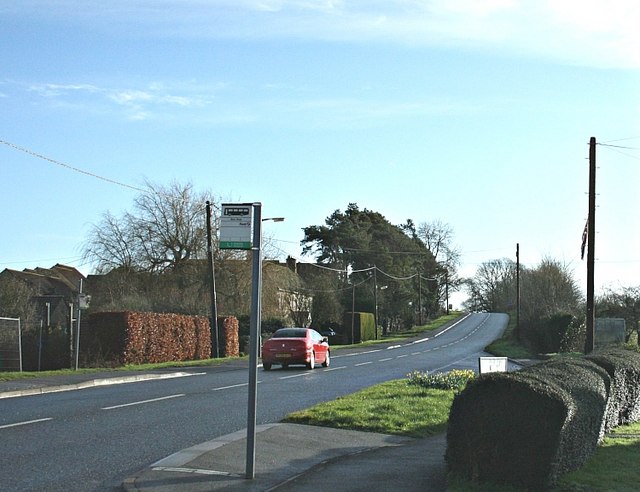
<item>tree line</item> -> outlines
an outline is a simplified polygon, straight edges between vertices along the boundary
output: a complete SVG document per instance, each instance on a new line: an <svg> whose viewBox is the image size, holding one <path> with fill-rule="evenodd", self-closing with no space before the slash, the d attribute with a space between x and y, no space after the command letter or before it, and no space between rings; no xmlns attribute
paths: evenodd
<svg viewBox="0 0 640 492"><path fill-rule="evenodd" d="M310 306L312 327L328 327L342 323L344 313L353 310L377 313L379 324L386 332L412 325L436 313L444 301L445 287L453 291L462 284L456 273L461 253L453 244L453 231L450 226L439 221L416 224L411 220L399 225L391 224L381 213L361 208L352 202L344 211L335 210L322 225L305 226L301 244L304 256L312 259L310 263L300 263L294 268L284 268L268 259L277 249L269 236L264 239L263 319L276 316L283 291L294 306L291 310L292 317L303 298L313 299ZM209 271L206 259L207 237L204 204L209 200L213 205L213 229L219 225L220 200L208 192L196 192L192 184L174 181L167 186L146 182L147 192L136 196L132 209L117 217L107 211L92 227L83 247L83 257L101 277L93 297L92 310L132 309L207 315L209 310ZM250 256L245 252L222 250L217 247L217 237L212 237L219 313L248 316L250 304Z"/></svg>
<svg viewBox="0 0 640 492"><path fill-rule="evenodd" d="M472 278L459 278L460 249L454 244L454 232L450 225L438 220L416 223L411 218L402 224L392 224L380 213L351 203L343 210L337 209L326 218L323 224L304 227L301 242L303 256L312 261L287 265L271 260L278 250L272 238L264 237L263 303L263 324L276 328L284 322L282 301L287 298L289 323L305 324L310 313L313 327L322 328L340 325L346 313L354 310L375 313L378 324L386 333L424 322L446 307L446 293L466 288L469 295L465 307L472 310L516 313L516 262L507 258L490 260L480 265ZM207 261L206 201L213 203L213 229L218 229L220 200L210 192L197 192L192 184L174 181L167 186L146 182L146 192L136 196L130 209L117 216L108 211L92 226L83 246L83 258L95 268L87 283L87 291L92 290L91 311L134 310L210 316L210 271ZM584 332L584 298L569 268L557 260L546 258L534 267L520 266L520 309L519 338L536 352L580 349ZM249 322L251 277L250 253L218 249L214 234L213 249L219 314L236 316ZM636 336L640 317L640 287L624 287L617 290L609 289L596 298L596 312L599 317L621 317L626 319L627 338ZM1 314L31 319L25 287L0 285Z"/></svg>
<svg viewBox="0 0 640 492"><path fill-rule="evenodd" d="M586 322L586 300L569 267L555 259L544 258L534 267L519 266L520 295L519 326L516 335L519 341L536 353L583 351L585 344ZM465 281L469 296L468 305L469 309L516 314L517 307L518 277L517 265L512 259L502 258L482 263L473 277ZM595 300L595 315L600 318L624 318L626 327L626 340L637 344L640 315L640 287L622 287L618 289L606 288Z"/></svg>

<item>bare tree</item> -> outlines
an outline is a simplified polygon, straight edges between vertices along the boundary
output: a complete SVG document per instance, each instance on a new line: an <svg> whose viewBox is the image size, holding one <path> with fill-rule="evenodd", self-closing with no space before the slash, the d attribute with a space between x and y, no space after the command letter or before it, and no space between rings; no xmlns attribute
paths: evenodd
<svg viewBox="0 0 640 492"><path fill-rule="evenodd" d="M507 311L511 309L515 306L515 295L516 263L506 257L502 259L496 259L485 262L479 267L474 277L467 281L467 286L470 296L469 302L474 310L484 310L492 312Z"/></svg>
<svg viewBox="0 0 640 492"><path fill-rule="evenodd" d="M439 220L421 223L417 229L417 235L422 241L426 247L433 255L436 261L441 264L446 266L448 271L452 272L456 270L460 262L461 251L453 244L454 234L453 228L450 225Z"/></svg>
<svg viewBox="0 0 640 492"><path fill-rule="evenodd" d="M458 247L453 244L454 234L453 228L450 225L439 220L435 220L430 222L424 222L419 225L416 231L417 236L431 253L439 266L440 273L442 276L437 283L438 287L437 296L439 300L443 300L445 295L445 289L452 291L457 291L464 282L459 278L457 270L460 264L461 253Z"/></svg>
<svg viewBox="0 0 640 492"><path fill-rule="evenodd" d="M204 206L207 199L211 200L210 196L204 193L197 193L191 183L183 184L174 181L167 187L149 182L145 183L148 191L135 197L133 212L125 212L120 219L107 212L103 216L101 222L93 227L83 249L84 258L94 264L97 271L102 273L117 268L131 269L136 271L159 272L178 269L186 260L206 258L206 228Z"/></svg>

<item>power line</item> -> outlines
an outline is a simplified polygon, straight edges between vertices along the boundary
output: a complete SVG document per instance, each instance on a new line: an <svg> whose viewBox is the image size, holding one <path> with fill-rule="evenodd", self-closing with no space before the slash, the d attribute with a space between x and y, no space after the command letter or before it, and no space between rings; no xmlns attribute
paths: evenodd
<svg viewBox="0 0 640 492"><path fill-rule="evenodd" d="M605 142L601 143L598 143L599 145L611 143L609 142L618 142L623 141L640 139L640 136L635 136L633 137L628 137L619 139L609 140Z"/></svg>
<svg viewBox="0 0 640 492"><path fill-rule="evenodd" d="M617 148L621 149L634 150L640 150L640 149L636 147L632 147L616 145L609 144L603 143L598 143L597 145L604 147Z"/></svg>
<svg viewBox="0 0 640 492"><path fill-rule="evenodd" d="M632 159L640 160L640 157L624 152L618 149L639 150L640 150L640 149L635 148L616 146L608 145L604 145L600 145L620 154L626 157L628 157Z"/></svg>
<svg viewBox="0 0 640 492"><path fill-rule="evenodd" d="M153 189L145 189L138 187L96 174L70 165L39 153L4 140L0 139L0 143L19 151L73 171L82 174L101 180L108 183L146 194L154 194L174 201L176 197L166 193L159 192ZM216 210L220 210L219 205L212 200L212 204ZM203 211L205 210L205 204L196 210ZM188 202L187 198L179 200L183 202Z"/></svg>
<svg viewBox="0 0 640 492"><path fill-rule="evenodd" d="M101 176L96 174L70 165L46 156L26 148L17 145L7 141L0 139L0 143L19 151L46 161L76 172L113 184L126 188L144 193L148 193L148 191L122 182Z"/></svg>

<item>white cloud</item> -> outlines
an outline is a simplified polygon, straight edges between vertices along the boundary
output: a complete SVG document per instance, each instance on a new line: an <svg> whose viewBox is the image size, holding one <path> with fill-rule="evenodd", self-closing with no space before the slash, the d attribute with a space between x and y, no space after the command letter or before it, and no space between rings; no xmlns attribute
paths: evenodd
<svg viewBox="0 0 640 492"><path fill-rule="evenodd" d="M137 120L143 120L151 117L155 114L166 114L174 108L205 107L213 100L214 94L220 90L221 85L215 85L208 89L208 92L193 92L195 91L207 91L205 87L201 86L190 87L186 84L177 93L167 88L164 84L154 82L143 88L116 89L88 84L70 84L40 83L28 85L27 90L65 107L84 107L103 105L107 102L114 103L117 107L126 109L128 119Z"/></svg>
<svg viewBox="0 0 640 492"><path fill-rule="evenodd" d="M502 52L517 56L534 56L582 65L640 68L640 3L635 0L335 0L112 0L106 3L87 2L83 0L22 0L3 4L0 11L8 15L39 16L56 19L61 23L81 23L112 32L120 30L156 37L178 36L187 37L259 39L264 38L290 38L323 41L363 42L368 41L393 42L422 46L445 45Z"/></svg>

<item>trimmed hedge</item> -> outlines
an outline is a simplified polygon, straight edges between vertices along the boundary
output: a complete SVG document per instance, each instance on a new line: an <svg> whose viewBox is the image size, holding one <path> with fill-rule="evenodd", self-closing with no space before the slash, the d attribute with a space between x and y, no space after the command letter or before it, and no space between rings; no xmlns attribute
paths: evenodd
<svg viewBox="0 0 640 492"><path fill-rule="evenodd" d="M609 396L608 406L605 415L605 432L617 426L634 422L640 420L640 354L619 348L610 348L587 355L586 359L595 363L607 371L612 380L612 385Z"/></svg>
<svg viewBox="0 0 640 492"><path fill-rule="evenodd" d="M450 413L447 440L446 462L450 470L475 481L501 483L533 489L545 489L553 486L561 474L582 466L594 451L604 432L604 417L611 379L608 373L593 362L583 359L561 358L511 373L490 373L470 382L464 391L455 397Z"/></svg>
<svg viewBox="0 0 640 492"><path fill-rule="evenodd" d="M84 342L89 360L109 361L118 364L134 364L207 359L211 353L211 342L209 322L207 317L172 314L144 313L127 311L122 312L95 313L90 316L88 330L86 330Z"/></svg>
<svg viewBox="0 0 640 492"><path fill-rule="evenodd" d="M227 317L218 317L218 334L220 347L219 356L222 357L235 357L239 356L239 323L238 319L232 316ZM215 358L216 354L215 345L215 333L213 333L214 328L212 326L211 331L211 357Z"/></svg>
<svg viewBox="0 0 640 492"><path fill-rule="evenodd" d="M373 313L361 312L346 312L344 315L342 329L337 333L342 336L347 343L358 343L370 340L374 340L376 336L375 317ZM352 332L352 318L353 320L353 335Z"/></svg>

